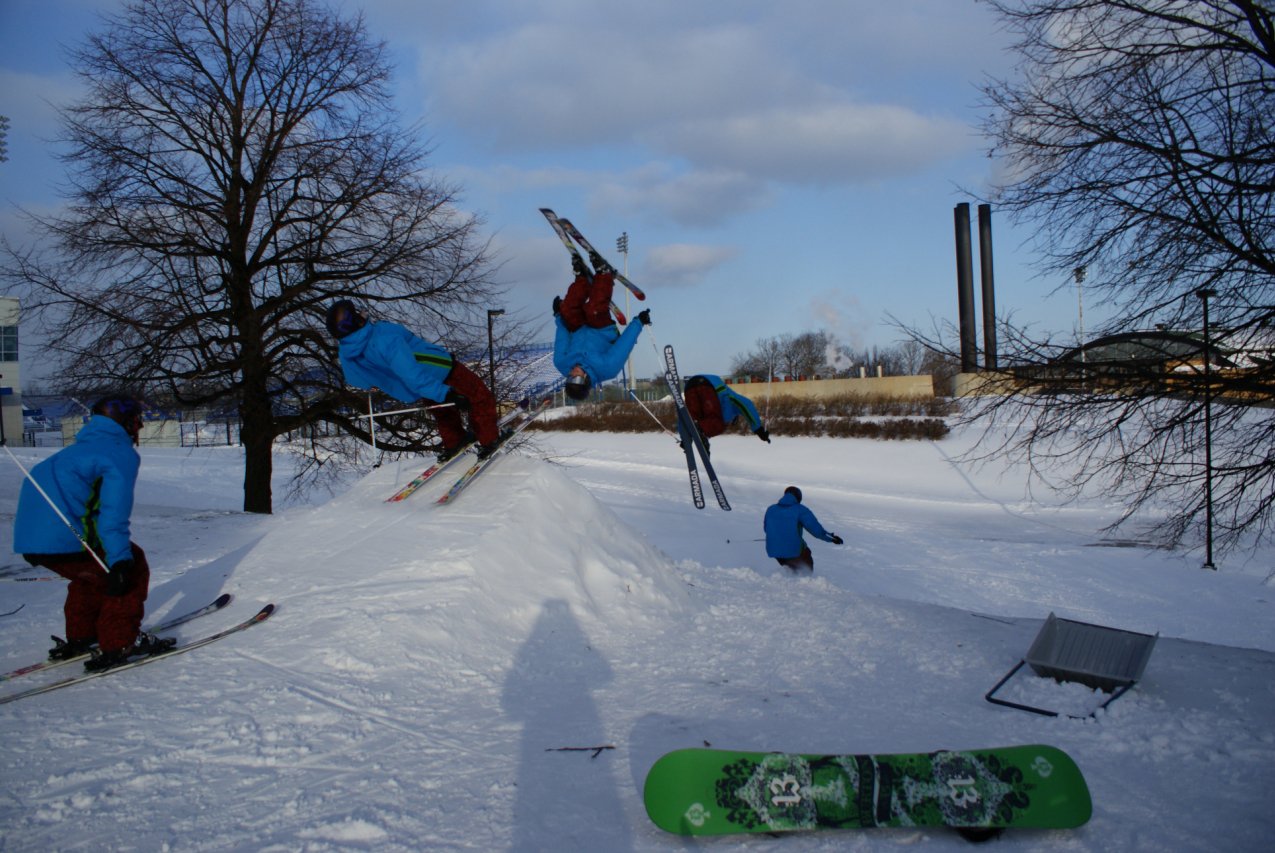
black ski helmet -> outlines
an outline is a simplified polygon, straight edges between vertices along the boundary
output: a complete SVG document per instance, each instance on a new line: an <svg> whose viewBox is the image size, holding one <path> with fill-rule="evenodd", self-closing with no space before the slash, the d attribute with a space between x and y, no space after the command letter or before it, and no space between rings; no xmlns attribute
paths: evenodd
<svg viewBox="0 0 1275 853"><path fill-rule="evenodd" d="M141 402L132 396L117 394L101 398L90 408L93 414L107 417L119 424L131 438L134 445L139 444L139 436L143 423L143 406Z"/></svg>
<svg viewBox="0 0 1275 853"><path fill-rule="evenodd" d="M585 373L580 375L569 375L566 380L564 387L565 394L575 400L582 400L586 399L591 389L592 381Z"/></svg>
<svg viewBox="0 0 1275 853"><path fill-rule="evenodd" d="M367 321L352 301L344 298L333 303L327 311L325 322L330 333L338 339L345 337L366 325Z"/></svg>
<svg viewBox="0 0 1275 853"><path fill-rule="evenodd" d="M798 503L802 503L802 492L797 486L790 486L785 489L784 493L785 495L792 494Z"/></svg>

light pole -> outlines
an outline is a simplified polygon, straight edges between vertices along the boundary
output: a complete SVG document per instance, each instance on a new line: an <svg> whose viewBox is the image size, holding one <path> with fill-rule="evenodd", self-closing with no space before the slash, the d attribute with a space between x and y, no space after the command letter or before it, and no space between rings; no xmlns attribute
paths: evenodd
<svg viewBox="0 0 1275 853"><path fill-rule="evenodd" d="M1086 266L1082 265L1077 267L1072 271L1077 288L1078 303L1079 341L1081 361L1082 365L1086 363L1086 356L1084 346L1083 296L1082 284L1086 277L1087 271Z"/></svg>
<svg viewBox="0 0 1275 853"><path fill-rule="evenodd" d="M494 360L493 321L495 317L503 315L505 313L503 309L487 309L488 341L489 379L489 386L494 396L496 392Z"/></svg>
<svg viewBox="0 0 1275 853"><path fill-rule="evenodd" d="M1205 430L1205 455L1206 475L1205 479L1206 541L1206 560L1202 568L1216 570L1213 560L1213 507L1212 503L1211 406L1212 393L1211 380L1211 351L1209 309L1209 298L1216 296L1216 291L1202 287L1194 293L1202 301L1204 345L1204 372L1205 392L1204 396Z"/></svg>
<svg viewBox="0 0 1275 853"><path fill-rule="evenodd" d="M616 241L617 249L623 256L623 272L627 279L628 267L628 235L626 230ZM626 361L626 391L633 392L632 360L631 353ZM630 303L630 291L625 287L626 295L625 315L631 320Z"/></svg>

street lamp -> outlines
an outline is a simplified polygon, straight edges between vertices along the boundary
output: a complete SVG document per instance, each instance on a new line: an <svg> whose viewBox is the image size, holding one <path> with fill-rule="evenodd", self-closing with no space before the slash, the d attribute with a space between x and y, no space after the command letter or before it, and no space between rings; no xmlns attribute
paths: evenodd
<svg viewBox="0 0 1275 853"><path fill-rule="evenodd" d="M495 393L494 347L493 336L493 321L495 317L503 315L506 312L502 309L487 309L488 343L489 379L489 386L494 395Z"/></svg>
<svg viewBox="0 0 1275 853"><path fill-rule="evenodd" d="M1206 560L1202 568L1216 570L1213 560L1213 507L1212 503L1211 404L1212 395L1211 378L1211 351L1209 309L1209 299L1216 296L1216 291L1205 288L1195 291L1195 295L1201 300L1203 313L1205 404L1205 454L1206 476L1205 480L1206 522Z"/></svg>

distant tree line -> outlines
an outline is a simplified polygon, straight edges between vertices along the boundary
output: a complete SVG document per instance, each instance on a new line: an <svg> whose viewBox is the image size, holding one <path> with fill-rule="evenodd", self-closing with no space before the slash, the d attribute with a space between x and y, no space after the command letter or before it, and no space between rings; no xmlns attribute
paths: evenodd
<svg viewBox="0 0 1275 853"><path fill-rule="evenodd" d="M732 376L749 376L767 379L774 377L838 378L858 377L861 369L874 376L879 366L882 375L931 375L947 377L954 373L951 359L911 339L886 347L851 348L838 342L833 335L826 332L806 332L798 334L784 334L758 339L752 349L732 357L730 372Z"/></svg>

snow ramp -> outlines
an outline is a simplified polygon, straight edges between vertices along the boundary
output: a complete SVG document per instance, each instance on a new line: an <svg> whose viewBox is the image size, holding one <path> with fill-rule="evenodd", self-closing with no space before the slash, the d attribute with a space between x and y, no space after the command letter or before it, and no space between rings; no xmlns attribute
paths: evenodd
<svg viewBox="0 0 1275 853"><path fill-rule="evenodd" d="M476 670L500 669L531 632L548 603L567 608L582 627L601 624L613 629L652 627L684 612L688 606L686 585L669 559L553 463L510 453L451 505L435 503L460 471L445 473L402 503L385 503L385 498L418 472L419 461L382 466L322 507L284 514L270 533L245 555L226 589L247 600L274 601L279 605L273 632L284 632L310 656L320 650L326 665L372 671L394 656L444 655L452 659L439 665Z"/></svg>

